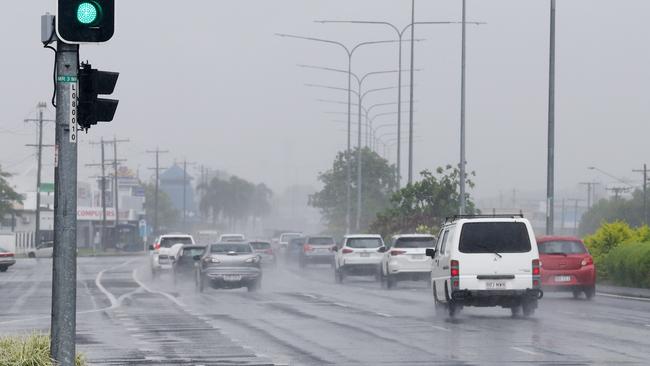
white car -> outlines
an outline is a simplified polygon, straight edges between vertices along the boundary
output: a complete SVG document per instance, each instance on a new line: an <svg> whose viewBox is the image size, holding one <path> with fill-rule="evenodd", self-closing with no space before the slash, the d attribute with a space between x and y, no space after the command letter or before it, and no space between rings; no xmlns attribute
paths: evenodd
<svg viewBox="0 0 650 366"><path fill-rule="evenodd" d="M293 239L298 238L303 236L303 234L301 233L282 233L280 236L278 241L279 249L285 250L288 249L289 242Z"/></svg>
<svg viewBox="0 0 650 366"><path fill-rule="evenodd" d="M29 251L28 253L28 257L31 258L51 258L53 255L53 241L43 241L40 245L33 250Z"/></svg>
<svg viewBox="0 0 650 366"><path fill-rule="evenodd" d="M166 234L159 237L155 244L150 247L151 251L151 270L154 277L158 275L161 270L172 270L174 261L175 261L183 245L194 245L195 243L193 237L187 234Z"/></svg>
<svg viewBox="0 0 650 366"><path fill-rule="evenodd" d="M341 247L334 248L335 254L335 279L337 283L342 283L347 275L374 275L378 281L381 276L381 271L380 267L383 256L387 249L384 244L382 237L379 235L348 235L344 237Z"/></svg>
<svg viewBox="0 0 650 366"><path fill-rule="evenodd" d="M393 287L401 280L420 280L431 281L431 269L432 259L426 256L426 248L435 248L435 236L427 234L408 234L393 236L390 248L384 255L382 261L382 279L388 289Z"/></svg>
<svg viewBox="0 0 650 366"><path fill-rule="evenodd" d="M532 315L537 306L538 300L542 297L540 273L541 266L535 237L530 222L521 215L494 215L492 216L459 216L447 221L441 230L435 249L427 249L427 255L433 258L432 273L434 303L439 307L446 307L452 318L463 306L476 306L480 307L497 306L510 308L513 316L517 316L523 311L524 316Z"/></svg>
<svg viewBox="0 0 650 366"><path fill-rule="evenodd" d="M241 234L221 234L219 238L218 242L222 243L227 242L241 242L246 241L245 235Z"/></svg>

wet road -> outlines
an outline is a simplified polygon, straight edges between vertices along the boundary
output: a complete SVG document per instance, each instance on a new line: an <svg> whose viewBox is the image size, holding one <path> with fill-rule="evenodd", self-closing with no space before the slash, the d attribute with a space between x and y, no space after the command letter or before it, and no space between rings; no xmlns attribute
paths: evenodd
<svg viewBox="0 0 650 366"><path fill-rule="evenodd" d="M593 364L650 364L650 302L599 296L593 301L575 300L564 294L546 295L533 319L510 318L510 310L466 308L457 319L449 320L445 314L436 314L428 288L423 283L403 282L394 290L385 290L369 278L349 278L343 286L335 284L332 270L328 266L312 267L302 270L292 266L266 270L261 291L249 294L246 290L207 290L203 294L196 293L192 279L174 286L171 276L165 275L154 281L149 274L146 257L79 258L78 278L78 349L85 353L93 365L317 365L324 364L347 365L477 365L532 364L572 365ZM22 259L6 273L0 274L0 335L49 329L50 283L51 260L45 259Z"/></svg>

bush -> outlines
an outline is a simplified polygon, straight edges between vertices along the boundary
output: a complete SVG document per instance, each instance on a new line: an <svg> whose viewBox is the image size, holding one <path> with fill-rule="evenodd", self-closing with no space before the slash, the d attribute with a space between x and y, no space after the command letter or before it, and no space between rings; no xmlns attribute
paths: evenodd
<svg viewBox="0 0 650 366"><path fill-rule="evenodd" d="M603 263L611 281L619 285L631 287L637 287L650 288L650 241L644 243L622 244L615 248L608 254Z"/></svg>
<svg viewBox="0 0 650 366"><path fill-rule="evenodd" d="M0 337L0 365L5 366L55 366L54 362L50 358L50 337L46 335L36 333L31 335L12 337ZM76 366L82 366L86 365L85 361L82 355L77 355L76 362Z"/></svg>

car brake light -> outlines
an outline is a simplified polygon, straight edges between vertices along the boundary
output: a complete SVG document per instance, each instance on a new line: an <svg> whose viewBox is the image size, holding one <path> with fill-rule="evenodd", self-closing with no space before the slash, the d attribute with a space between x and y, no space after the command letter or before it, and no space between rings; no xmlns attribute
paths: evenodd
<svg viewBox="0 0 650 366"><path fill-rule="evenodd" d="M0 257L13 257L14 255L14 253L6 252L8 253L0 253Z"/></svg>
<svg viewBox="0 0 650 366"><path fill-rule="evenodd" d="M593 264L593 258L591 256L584 258L581 262L581 266L585 266Z"/></svg>
<svg viewBox="0 0 650 366"><path fill-rule="evenodd" d="M273 254L273 249L269 248L270 249L266 249L265 252L267 254Z"/></svg>
<svg viewBox="0 0 650 366"><path fill-rule="evenodd" d="M155 251L156 250L160 249L160 245L161 247L160 243L155 243L153 247L154 247Z"/></svg>
<svg viewBox="0 0 650 366"><path fill-rule="evenodd" d="M396 256L401 255L406 253L406 251L400 250L392 250L389 252L391 256Z"/></svg>
<svg viewBox="0 0 650 366"><path fill-rule="evenodd" d="M354 252L353 250L348 248L345 248L341 250L342 254L349 254Z"/></svg>
<svg viewBox="0 0 650 366"><path fill-rule="evenodd" d="M532 272L533 276L539 276L541 271L540 270L540 261L537 259L536 259L532 261Z"/></svg>
<svg viewBox="0 0 650 366"><path fill-rule="evenodd" d="M451 277L458 277L459 275L459 261L455 260L452 260L450 264L450 273Z"/></svg>
<svg viewBox="0 0 650 366"><path fill-rule="evenodd" d="M306 244L303 246L304 252L310 252L314 250L312 246L308 244Z"/></svg>

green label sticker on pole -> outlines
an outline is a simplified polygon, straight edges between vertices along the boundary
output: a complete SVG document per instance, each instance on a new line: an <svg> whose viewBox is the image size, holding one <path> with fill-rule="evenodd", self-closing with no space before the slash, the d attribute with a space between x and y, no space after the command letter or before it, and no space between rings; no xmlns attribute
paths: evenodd
<svg viewBox="0 0 650 366"><path fill-rule="evenodd" d="M57 76L57 82L64 83L75 83L78 81L77 76L67 76L63 75L61 76Z"/></svg>

